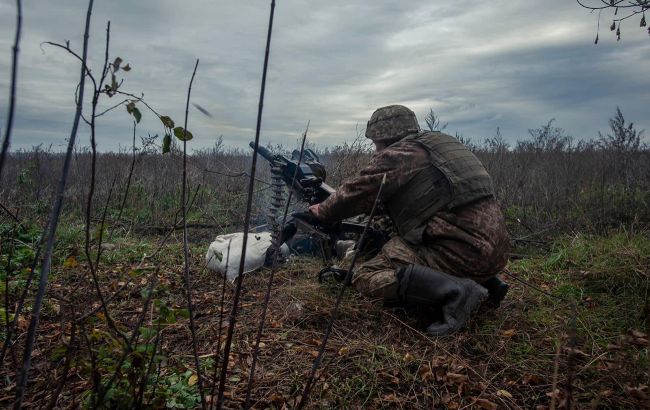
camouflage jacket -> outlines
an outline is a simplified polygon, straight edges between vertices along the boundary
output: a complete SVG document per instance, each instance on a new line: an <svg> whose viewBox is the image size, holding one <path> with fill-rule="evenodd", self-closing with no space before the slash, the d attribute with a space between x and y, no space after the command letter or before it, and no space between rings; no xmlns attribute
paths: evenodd
<svg viewBox="0 0 650 410"><path fill-rule="evenodd" d="M373 204L378 192L384 174L386 174L386 180L380 201L384 202L391 198L399 189L421 171L431 165L427 152L415 142L399 141L373 154L369 164L360 171L359 175L344 182L333 195L320 204L319 212L323 220L330 222L348 218L357 215L370 213Z"/></svg>

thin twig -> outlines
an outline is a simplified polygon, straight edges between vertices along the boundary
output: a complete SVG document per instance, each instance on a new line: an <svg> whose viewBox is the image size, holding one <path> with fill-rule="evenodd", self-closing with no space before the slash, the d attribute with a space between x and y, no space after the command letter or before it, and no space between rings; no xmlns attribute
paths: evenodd
<svg viewBox="0 0 650 410"><path fill-rule="evenodd" d="M337 316L339 307L346 289L351 282L354 267L356 263L357 259L363 248L370 224L373 218L383 190L386 180L385 173L379 188L372 208L362 234L359 240L355 245L353 258L347 272L333 309L324 335L321 341L318 354L313 363L308 380L302 393L301 398L296 407L298 410L303 408L307 401L313 385L316 373L321 363L330 334L332 330L333 324Z"/></svg>
<svg viewBox="0 0 650 410"><path fill-rule="evenodd" d="M270 296L278 257L282 243L280 243L280 236L283 231L285 226L289 208L292 197L293 189L290 189L288 197L285 205L282 222L277 233L278 242L272 244L273 249L273 259L271 269L263 303L262 310L254 346L252 361L247 384L246 395L243 408L250 408L250 397L254 378L254 374L259 353L259 346L264 328L267 310L270 300ZM306 138L309 127L309 122L306 129L303 134L298 161L292 178L291 187L294 186L303 156Z"/></svg>
<svg viewBox="0 0 650 410"><path fill-rule="evenodd" d="M217 402L217 409L221 409L223 405L223 400L225 389L225 385L229 356L236 319L239 299L241 291L246 253L246 249L250 224L255 177L260 135L264 96L271 40L273 20L275 5L275 0L271 0L271 5L266 45L261 87L258 109L255 140L248 190L247 204L244 222L244 228L240 264L234 293L231 312L229 318L229 324L224 349L222 366L219 383Z"/></svg>
<svg viewBox="0 0 650 410"><path fill-rule="evenodd" d="M187 184L187 128L189 109L189 104L192 86L200 59L197 59L189 84L186 105L183 134L183 167L182 190L181 207L182 205L183 239L184 265L184 278L189 317L189 321L193 352L198 381L198 386L201 399L201 406L203 410L206 410L205 396L198 353L196 334L193 311L192 298L192 291L189 264L189 256L187 218L186 194Z"/></svg>
<svg viewBox="0 0 650 410"><path fill-rule="evenodd" d="M12 50L12 66L11 73L10 94L7 120L0 157L0 181L2 176L2 172L5 162L7 154L9 149L15 109L15 105L17 81L18 58L22 24L22 7L21 0L16 0L17 11L16 20L16 29L14 43Z"/></svg>
<svg viewBox="0 0 650 410"><path fill-rule="evenodd" d="M136 129L137 124L136 121L133 121L133 137L132 154L132 158L130 168L124 193L122 200L116 220L118 221L120 220L127 201L128 195L135 166L136 158L136 149L135 145ZM114 231L114 225L111 225L111 229L108 240L111 241Z"/></svg>
<svg viewBox="0 0 650 410"><path fill-rule="evenodd" d="M20 225L21 223L20 219L8 209L1 203L0 204L0 209L1 209L8 215L18 224Z"/></svg>
<svg viewBox="0 0 650 410"><path fill-rule="evenodd" d="M83 98L86 72L86 64L91 15L94 0L89 0L85 24L82 59L79 93L80 97L78 100L72 128L68 143L62 174L50 219L45 256L41 267L39 287L32 311L33 312L28 331L22 370L16 391L16 400L13 406L17 409L21 409L27 383L36 334L50 269L55 236L57 226L62 207L69 169L83 105Z"/></svg>
<svg viewBox="0 0 650 410"><path fill-rule="evenodd" d="M147 290L147 295L142 309L142 313L133 329L130 337L123 350L122 354L116 364L114 373L106 386L101 387L96 403L98 408L102 404L106 394L110 389L122 370L122 365L129 353L134 350L130 346L135 346L139 337L140 329L146 317L150 305L153 298L154 290L159 272L159 265L150 278Z"/></svg>
<svg viewBox="0 0 650 410"><path fill-rule="evenodd" d="M556 353L554 363L554 368L552 382L551 393L551 397L550 410L555 410L556 406L556 394L555 394L557 387L559 368L559 361L561 349L562 344L560 340L556 349Z"/></svg>
<svg viewBox="0 0 650 410"><path fill-rule="evenodd" d="M216 350L217 356L215 360L213 374L213 380L211 388L210 396L214 397L216 385L218 364L219 364L219 354L221 350L221 343L222 329L224 314L225 297L227 273L228 271L230 256L230 251L232 240L231 238L228 243L225 267L224 272L222 279L222 291L220 303L219 318L217 334L217 348ZM214 404L214 400L210 405L211 410Z"/></svg>
<svg viewBox="0 0 650 410"><path fill-rule="evenodd" d="M63 371L56 389L51 398L47 408L50 409L54 409L56 406L59 397L64 387L67 380L70 367L72 360L72 353L75 352L74 345L76 342L76 323L73 319L71 326L69 343L66 347L66 352L64 360Z"/></svg>
<svg viewBox="0 0 650 410"><path fill-rule="evenodd" d="M40 256L45 238L44 236L40 236L39 240L36 246L36 251L29 270L29 274L20 297L19 298L11 323L7 330L0 355L0 365L4 364L4 360L8 349L13 346L13 335L16 329L18 318L21 316L28 293L36 273L36 269ZM47 232L49 225L49 220L42 231Z"/></svg>
<svg viewBox="0 0 650 410"><path fill-rule="evenodd" d="M138 409L142 408L142 404L144 400L144 395L148 382L149 377L155 361L156 355L156 351L158 350L158 346L161 340L161 321L159 318L156 328L156 335L154 340L154 344L149 362L146 370L139 384L139 389L138 396L136 404L136 408Z"/></svg>
<svg viewBox="0 0 650 410"><path fill-rule="evenodd" d="M85 230L85 240L84 249L92 281L108 325L119 336L128 344L128 338L118 329L109 312L107 303L100 286L97 273L98 269L98 265L101 249L102 231L100 231L96 255L96 263L94 263L91 254L91 241L90 234L92 207L96 181L97 156L96 145L96 111L102 86L106 76L108 61L108 53L110 42L110 21L108 21L106 31L105 54L104 64L100 81L93 93L90 124L91 132L91 166L89 190L87 198L85 217L86 217ZM113 184L111 187L106 205L107 209L112 192ZM105 220L102 218L102 229ZM104 218L106 215L106 209L104 211Z"/></svg>

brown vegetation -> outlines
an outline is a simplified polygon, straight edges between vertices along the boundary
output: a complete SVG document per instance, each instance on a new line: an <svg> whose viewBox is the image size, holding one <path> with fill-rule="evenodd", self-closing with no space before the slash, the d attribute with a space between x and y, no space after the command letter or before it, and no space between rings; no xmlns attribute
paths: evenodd
<svg viewBox="0 0 650 410"><path fill-rule="evenodd" d="M510 267L512 290L506 304L496 311L485 311L460 335L434 340L419 332L418 314L389 309L353 294L346 296L309 404L315 408L368 406L414 408L478 406L482 408L588 405L635 407L647 396L647 305L650 244L645 236L650 218L649 151L619 112L612 122L612 133L589 143L575 143L551 123L530 132L532 137L511 147L498 135L477 146L466 140L490 170L517 244ZM179 205L182 159L174 146L170 155L159 155L149 140L138 152L98 155L92 247L96 253L101 216L107 204L106 228L114 237L103 246L97 274L111 320L101 310L83 255L83 213L91 155L83 150L75 154L54 263L36 347L26 406L43 407L55 403L57 407L92 406L100 393L105 407L196 406L199 400L183 288ZM203 268L203 253L210 237L241 228L245 199L242 193L251 155L217 145L188 157L190 248L197 342L205 387L213 386L227 321L220 308L227 312L232 290L229 285L223 291L221 278ZM317 262L308 259L293 261L277 272L252 395L256 407L292 407L299 396L330 313L337 286L316 284ZM12 154L3 173L2 197L2 258L5 299L3 316L10 321L26 278L55 185L62 156L44 149ZM229 406L242 406L266 274L246 277L225 395ZM353 174L368 160L368 147L358 138L354 143L323 150L320 156L330 172L328 181L334 185ZM2 366L6 404L13 400L16 373L29 315L26 311L16 318L17 338ZM268 198L268 167L260 166L253 223L264 224ZM136 158L128 196L124 195L132 158ZM108 198L112 180L121 181Z"/></svg>

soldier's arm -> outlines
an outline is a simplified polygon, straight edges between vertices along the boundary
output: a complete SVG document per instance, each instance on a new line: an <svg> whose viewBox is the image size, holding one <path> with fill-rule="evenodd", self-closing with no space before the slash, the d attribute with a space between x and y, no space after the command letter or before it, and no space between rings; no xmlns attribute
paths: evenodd
<svg viewBox="0 0 650 410"><path fill-rule="evenodd" d="M386 183L382 192L381 201L386 201L422 167L422 148L409 144L397 144L374 154L369 164L361 170L359 175L343 183L333 195L319 205L317 217L327 222L333 222L357 215L370 212L384 174L386 174Z"/></svg>

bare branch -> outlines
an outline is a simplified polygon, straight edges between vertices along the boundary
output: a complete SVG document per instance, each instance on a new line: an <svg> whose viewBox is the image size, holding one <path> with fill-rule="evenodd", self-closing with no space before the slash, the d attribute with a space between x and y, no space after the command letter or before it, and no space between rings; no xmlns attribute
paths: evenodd
<svg viewBox="0 0 650 410"><path fill-rule="evenodd" d="M48 278L51 262L56 230L63 203L66 184L73 150L76 139L78 126L81 115L85 81L85 77L87 72L86 65L90 24L93 4L93 0L89 0L85 24L82 60L80 78L79 98L77 105L67 149L60 183L50 219L45 256L41 267L39 287L32 311L32 318L30 322L20 378L17 384L15 408L20 410L25 393L30 368L33 349Z"/></svg>
<svg viewBox="0 0 650 410"><path fill-rule="evenodd" d="M316 372L321 363L332 328L338 314L338 310L342 301L346 288L350 285L352 278L353 270L355 266L357 259L363 248L369 227L377 209L386 180L385 173L372 208L362 234L354 249L354 254L341 288L338 295L325 332L321 341L318 354L313 363L307 383L306 383L299 402L295 408L299 410L305 406L314 383Z"/></svg>
<svg viewBox="0 0 650 410"><path fill-rule="evenodd" d="M240 262L234 295L233 296L233 303L229 318L229 324L224 348L222 368L220 376L217 403L217 409L222 409L225 389L225 385L229 356L236 319L239 299L241 291L243 278L243 274L251 215L252 203L259 144L266 79L270 49L274 11L275 7L275 0L272 0L271 3L264 62L258 109L255 140L248 190L247 204L244 222L244 229Z"/></svg>
<svg viewBox="0 0 650 410"><path fill-rule="evenodd" d="M7 124L5 130L0 158L0 179L1 181L2 172L7 154L9 149L15 109L15 103L17 80L17 76L18 58L22 24L22 7L21 0L16 0L17 12L17 19L15 36L12 57L11 81L10 90L9 106L7 118Z"/></svg>
<svg viewBox="0 0 650 410"><path fill-rule="evenodd" d="M189 316L190 334L191 332L193 353L198 381L199 392L201 397L201 405L203 410L206 410L206 404L200 365L193 312L191 280L189 265L188 233L187 224L187 211L186 200L187 178L187 128L191 90L199 62L199 58L197 60L189 83L186 104L183 135L183 166L182 193L181 204L182 210L183 232L184 271L184 278Z"/></svg>
<svg viewBox="0 0 650 410"><path fill-rule="evenodd" d="M249 373L246 392L246 397L244 403L244 408L249 408L250 404L250 399L257 360L259 353L259 347L263 331L270 298L277 260L281 245L280 240L272 244L273 250L273 260L270 273L264 300L253 351L251 367ZM294 186L301 163L303 157L306 138L309 127L309 122L306 129L303 134L298 161L292 178L292 182L290 186ZM285 227L288 212L294 190L290 190L286 202L282 221L279 227L279 231L276 236L279 238Z"/></svg>

